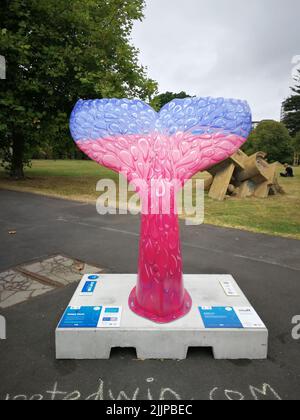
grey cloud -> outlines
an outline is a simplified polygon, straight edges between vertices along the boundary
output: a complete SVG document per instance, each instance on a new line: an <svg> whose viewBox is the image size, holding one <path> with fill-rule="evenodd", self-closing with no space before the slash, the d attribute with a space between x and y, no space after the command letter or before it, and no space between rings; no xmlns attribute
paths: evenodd
<svg viewBox="0 0 300 420"><path fill-rule="evenodd" d="M300 0L253 0L249 2L245 0L147 0L146 19L141 23L136 24L133 35L133 42L141 50L140 59L142 64L146 65L150 76L159 82L160 91L178 91L185 90L189 93L201 96L218 96L235 97L248 100L253 110L254 119L273 118L278 119L282 100L290 94L289 88L292 83L291 73L293 68L292 57L300 54L299 20L300 16Z"/></svg>

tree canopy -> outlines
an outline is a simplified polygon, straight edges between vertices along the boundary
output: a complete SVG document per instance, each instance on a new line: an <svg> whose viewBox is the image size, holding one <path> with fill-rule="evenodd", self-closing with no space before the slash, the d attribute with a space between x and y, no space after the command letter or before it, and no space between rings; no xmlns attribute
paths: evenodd
<svg viewBox="0 0 300 420"><path fill-rule="evenodd" d="M154 97L151 102L152 107L157 111L158 111L165 105L171 101L175 99L184 99L190 97L192 97L185 92L183 91L179 93L167 92L160 94Z"/></svg>
<svg viewBox="0 0 300 420"><path fill-rule="evenodd" d="M89 99L108 97L136 97L150 101L157 88L156 83L147 77L145 68L138 64L138 50L129 42L134 21L143 19L144 0L2 0L0 4L0 52L7 60L6 80L1 80L0 103L0 133L2 157L12 176L23 177L23 165L28 161L36 147L43 142L61 144L72 149L68 128L69 114L78 98Z"/></svg>
<svg viewBox="0 0 300 420"><path fill-rule="evenodd" d="M294 136L300 131L300 70L298 70L299 75L296 79L296 86L291 89L295 93L287 99L283 104L284 114L284 118L283 122L287 127L291 135Z"/></svg>
<svg viewBox="0 0 300 420"><path fill-rule="evenodd" d="M284 163L286 162L291 163L293 155L292 140L287 129L284 124L271 120L267 120L260 123L255 130L253 130L243 148L244 151L248 154L252 154L261 151L266 152L268 156L268 160L272 162L278 161Z"/></svg>

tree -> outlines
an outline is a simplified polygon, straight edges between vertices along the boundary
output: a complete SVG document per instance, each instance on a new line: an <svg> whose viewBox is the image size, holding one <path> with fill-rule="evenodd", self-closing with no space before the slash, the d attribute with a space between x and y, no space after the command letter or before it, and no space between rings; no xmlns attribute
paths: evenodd
<svg viewBox="0 0 300 420"><path fill-rule="evenodd" d="M1 81L0 102L0 133L2 157L12 176L21 179L24 175L23 168L31 156L33 150L44 141L48 143L69 141L68 126L69 114L78 98L89 99L108 97L138 97L148 101L156 91L156 83L146 76L145 68L138 65L138 50L129 43L134 20L142 20L145 0L2 0L0 4L0 54L5 56L7 64L7 79Z"/></svg>
<svg viewBox="0 0 300 420"><path fill-rule="evenodd" d="M175 99L184 99L190 97L192 97L185 92L183 91L179 93L176 93L168 92L160 94L154 97L151 102L151 106L157 111L158 111L165 105L171 101Z"/></svg>
<svg viewBox="0 0 300 420"><path fill-rule="evenodd" d="M296 79L296 86L291 89L295 94L291 96L283 103L284 117L283 121L292 136L295 136L300 130L300 70L298 70L299 75Z"/></svg>
<svg viewBox="0 0 300 420"><path fill-rule="evenodd" d="M292 144L292 140L286 127L281 123L272 120L268 121L262 121L250 135L248 140L242 149L248 154L252 154L259 151L267 152L268 160L272 162L278 161L283 163L286 162L291 162L293 153Z"/></svg>

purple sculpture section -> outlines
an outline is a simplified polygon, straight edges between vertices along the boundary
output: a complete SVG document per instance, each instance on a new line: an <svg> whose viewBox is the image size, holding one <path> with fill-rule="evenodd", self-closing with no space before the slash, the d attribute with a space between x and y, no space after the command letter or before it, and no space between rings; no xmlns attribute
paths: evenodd
<svg viewBox="0 0 300 420"><path fill-rule="evenodd" d="M149 106L138 100L107 100L79 101L73 111L71 118L71 133L79 148L99 164L124 174L131 183L135 185L142 199L142 220L137 287L133 290L129 298L130 308L139 315L158 323L165 323L173 321L187 314L191 308L192 301L183 284L182 263L178 216L176 209L176 194L186 181L199 171L203 171L231 156L246 140L251 130L252 124L251 112L247 103L239 100L226 100L222 98L191 98L169 102L158 114Z"/></svg>

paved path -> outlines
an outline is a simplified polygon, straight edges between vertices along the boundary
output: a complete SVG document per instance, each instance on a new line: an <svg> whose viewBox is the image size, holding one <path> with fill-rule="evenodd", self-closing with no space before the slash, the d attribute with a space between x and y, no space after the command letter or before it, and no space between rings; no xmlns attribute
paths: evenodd
<svg viewBox="0 0 300 420"><path fill-rule="evenodd" d="M300 342L292 339L292 318L300 313L300 241L284 239L209 226L187 227L183 225L182 234L185 268L185 273L231 273L270 329L270 342L269 359L265 361L214 361L209 350L192 350L187 361L137 361L131 350L116 350L110 361L55 361L54 346L54 332L56 325L74 290L74 285L54 291L30 301L2 311L7 321L8 340L0 342L0 398L26 397L43 398L115 398L160 398L206 399L210 398L227 399L277 399L300 399ZM113 272L131 273L136 271L139 227L137 216L98 216L94 206L14 192L0 191L0 272L22 263L56 254L65 254L108 269ZM9 235L8 230L17 230L16 235Z"/></svg>

